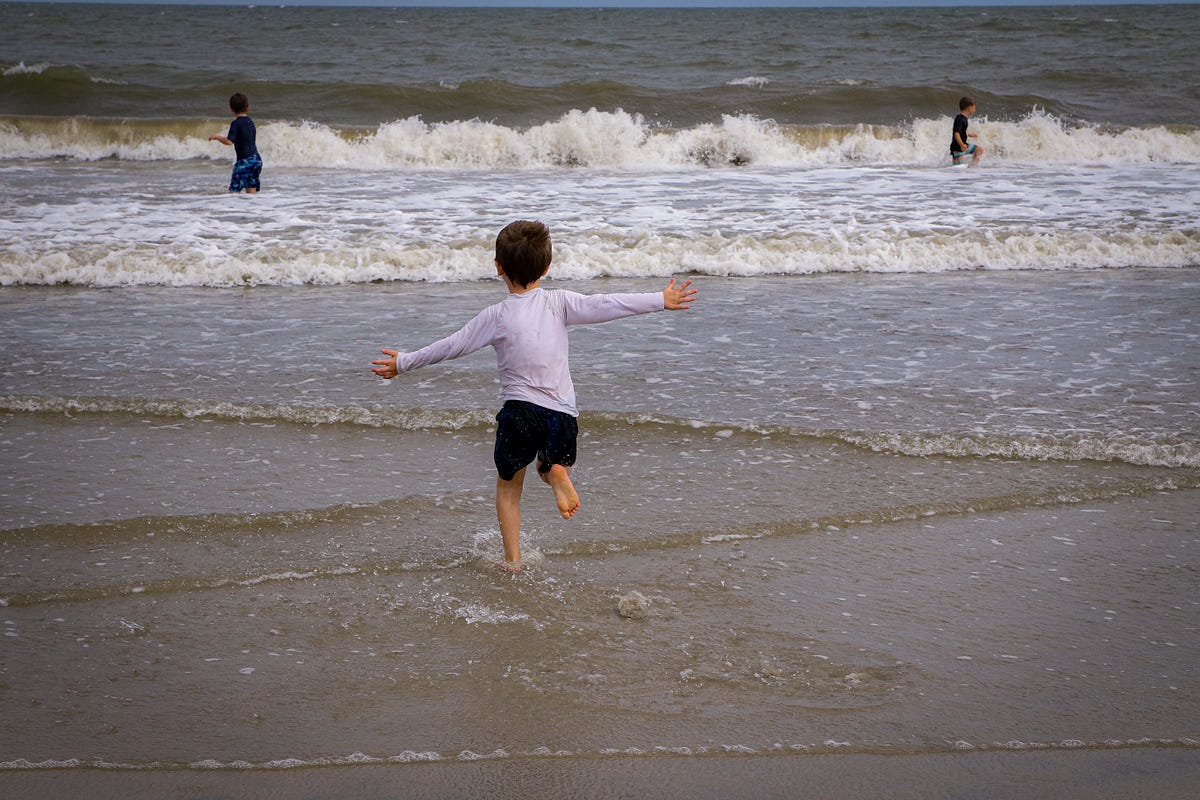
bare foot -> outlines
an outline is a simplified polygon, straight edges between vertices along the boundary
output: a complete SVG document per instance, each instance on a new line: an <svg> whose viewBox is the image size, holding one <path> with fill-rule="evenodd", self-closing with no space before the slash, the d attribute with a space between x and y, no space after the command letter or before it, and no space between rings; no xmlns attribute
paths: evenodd
<svg viewBox="0 0 1200 800"><path fill-rule="evenodd" d="M563 518L567 519L573 516L579 509L580 503L577 493L570 479L567 469L559 464L554 464L546 476L548 482L553 489L558 507Z"/></svg>

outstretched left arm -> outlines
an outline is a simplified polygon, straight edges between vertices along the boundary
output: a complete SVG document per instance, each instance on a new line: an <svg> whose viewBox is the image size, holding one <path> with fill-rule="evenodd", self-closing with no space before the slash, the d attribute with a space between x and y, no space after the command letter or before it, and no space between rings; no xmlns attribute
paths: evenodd
<svg viewBox="0 0 1200 800"><path fill-rule="evenodd" d="M606 322L629 316L667 310L677 310L689 308L689 304L695 300L697 290L690 287L690 279L677 286L673 277L669 284L662 292L622 293L586 295L564 290L553 290L565 306L565 320L568 325L593 324Z"/></svg>
<svg viewBox="0 0 1200 800"><path fill-rule="evenodd" d="M674 277L663 291L664 310L684 310L690 308L690 304L696 300L697 289L689 288L692 282L689 278L677 287Z"/></svg>

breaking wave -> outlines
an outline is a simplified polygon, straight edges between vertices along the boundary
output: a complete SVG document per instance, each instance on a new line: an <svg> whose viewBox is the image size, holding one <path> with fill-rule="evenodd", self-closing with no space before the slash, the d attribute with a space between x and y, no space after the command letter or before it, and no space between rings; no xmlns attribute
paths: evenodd
<svg viewBox="0 0 1200 800"><path fill-rule="evenodd" d="M723 115L720 121L676 128L656 125L637 113L572 109L558 119L529 127L515 127L477 119L429 123L417 115L367 128L338 126L303 120L259 122L259 146L265 161L274 167L375 170L480 170L582 167L644 169L745 166L810 167L848 164L874 166L941 166L947 162L949 118L921 119L902 125L824 124L786 125L752 115ZM0 117L0 160L64 158L83 160L173 161L195 159L228 160L228 151L207 141L209 134L224 127L224 120L154 120L77 117L9 117ZM1069 123L1049 113L1038 111L1016 121L973 120L992 161L1026 163L1200 163L1200 129L1160 127L1128 128Z"/></svg>
<svg viewBox="0 0 1200 800"><path fill-rule="evenodd" d="M1179 268L1200 265L1200 228L1173 230L1038 229L996 231L983 226L964 229L935 226L909 229L885 226L767 234L707 232L690 235L641 229L607 231L559 246L554 276L567 281L599 278L668 277L682 273L727 277L845 273L921 274L976 270L1085 270L1142 267ZM387 228L355 241L353 231L305 226L286 238L269 236L270 230L231 253L223 245L189 234L167 241L149 241L111 236L102 242L77 233L0 244L0 286L51 285L106 287L139 285L229 287L269 285L337 285L395 281L440 283L494 279L491 242L483 239L447 246L439 242L410 242L390 236Z"/></svg>

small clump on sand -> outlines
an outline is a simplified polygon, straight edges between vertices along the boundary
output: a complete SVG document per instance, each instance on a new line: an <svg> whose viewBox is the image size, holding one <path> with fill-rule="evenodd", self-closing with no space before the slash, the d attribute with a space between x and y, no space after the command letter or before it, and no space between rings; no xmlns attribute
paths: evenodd
<svg viewBox="0 0 1200 800"><path fill-rule="evenodd" d="M619 599L617 605L617 612L621 617L629 619L644 619L648 616L650 603L649 599L636 590L630 592Z"/></svg>

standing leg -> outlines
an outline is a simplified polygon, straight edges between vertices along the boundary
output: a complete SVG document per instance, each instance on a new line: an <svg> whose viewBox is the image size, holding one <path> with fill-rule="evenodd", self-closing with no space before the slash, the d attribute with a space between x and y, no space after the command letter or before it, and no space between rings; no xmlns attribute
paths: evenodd
<svg viewBox="0 0 1200 800"><path fill-rule="evenodd" d="M515 473L512 480L504 480L501 476L497 478L496 506L505 554L505 560L510 565L518 565L521 559L519 538L521 519L520 501L525 473L524 468Z"/></svg>
<svg viewBox="0 0 1200 800"><path fill-rule="evenodd" d="M254 156L250 158L251 164L251 175L246 186L246 193L250 194L257 193L260 187L260 176L262 165L261 157Z"/></svg>

